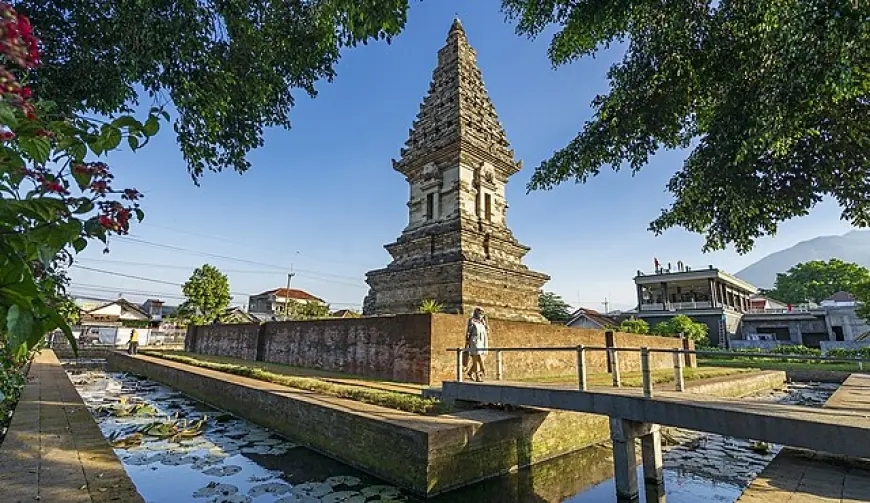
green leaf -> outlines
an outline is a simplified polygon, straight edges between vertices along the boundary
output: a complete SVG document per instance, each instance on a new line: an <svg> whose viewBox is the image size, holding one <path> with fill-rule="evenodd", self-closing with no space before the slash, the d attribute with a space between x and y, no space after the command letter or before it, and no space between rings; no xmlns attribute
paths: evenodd
<svg viewBox="0 0 870 503"><path fill-rule="evenodd" d="M158 133L160 125L157 117L152 115L146 121L143 128L143 132L150 137L155 135Z"/></svg>
<svg viewBox="0 0 870 503"><path fill-rule="evenodd" d="M18 120L15 114L14 109L8 102L4 101L0 103L0 124L4 125L12 129L16 127Z"/></svg>
<svg viewBox="0 0 870 503"><path fill-rule="evenodd" d="M43 164L47 162L49 158L51 146L50 141L45 137L24 137L20 139L19 144L23 152L35 162L39 164Z"/></svg>
<svg viewBox="0 0 870 503"><path fill-rule="evenodd" d="M91 183L93 176L91 173L85 172L73 172L73 177L81 190L89 186Z"/></svg>
<svg viewBox="0 0 870 503"><path fill-rule="evenodd" d="M139 208L135 208L134 211L136 215L138 222L142 222L144 219L145 215L143 211Z"/></svg>
<svg viewBox="0 0 870 503"><path fill-rule="evenodd" d="M49 267L56 255L56 252L46 245L43 244L39 246L37 251L39 260L44 267Z"/></svg>
<svg viewBox="0 0 870 503"><path fill-rule="evenodd" d="M132 136L128 136L128 143L130 147L131 150L135 152L139 147L140 142L139 141L138 137L134 136L130 135Z"/></svg>
<svg viewBox="0 0 870 503"><path fill-rule="evenodd" d="M128 128L133 127L133 128L141 126L140 122L132 116L127 115L116 118L112 123L112 127L121 128L127 127Z"/></svg>
<svg viewBox="0 0 870 503"><path fill-rule="evenodd" d="M86 239L80 237L76 239L75 239L72 244L76 252L79 253L84 250L87 246L88 243Z"/></svg>
<svg viewBox="0 0 870 503"><path fill-rule="evenodd" d="M9 309L6 320L7 330L10 337L9 341L13 351L17 351L20 346L26 343L27 339L30 337L34 322L33 314L30 310L22 309L18 304L14 304Z"/></svg>
<svg viewBox="0 0 870 503"><path fill-rule="evenodd" d="M87 147L85 143L79 140L70 145L70 146L67 150L71 158L74 163L78 163L83 162L87 153Z"/></svg>
<svg viewBox="0 0 870 503"><path fill-rule="evenodd" d="M109 126L105 129L103 133L103 144L102 146L105 151L109 151L113 150L118 147L122 138L121 132L118 128Z"/></svg>
<svg viewBox="0 0 870 503"><path fill-rule="evenodd" d="M76 214L83 214L92 211L95 207L94 203L90 199L83 197L78 199L79 205L74 212Z"/></svg>

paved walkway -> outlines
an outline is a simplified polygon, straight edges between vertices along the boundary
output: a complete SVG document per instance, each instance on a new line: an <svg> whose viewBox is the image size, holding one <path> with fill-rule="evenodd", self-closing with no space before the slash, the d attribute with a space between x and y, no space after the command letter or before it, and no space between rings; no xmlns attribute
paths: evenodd
<svg viewBox="0 0 870 503"><path fill-rule="evenodd" d="M845 458L787 448L782 450L744 492L738 503L853 503L870 501L870 461ZM864 413L866 419L870 414L870 375L852 374L824 405L826 409L843 410Z"/></svg>
<svg viewBox="0 0 870 503"><path fill-rule="evenodd" d="M816 453L787 448L780 452L744 492L737 503L854 503L870 501L870 465Z"/></svg>
<svg viewBox="0 0 870 503"><path fill-rule="evenodd" d="M137 503L143 501L123 468L52 351L46 350L34 358L28 377L28 383L23 391L7 435L0 449L0 502L11 503L42 501L53 503L121 502Z"/></svg>

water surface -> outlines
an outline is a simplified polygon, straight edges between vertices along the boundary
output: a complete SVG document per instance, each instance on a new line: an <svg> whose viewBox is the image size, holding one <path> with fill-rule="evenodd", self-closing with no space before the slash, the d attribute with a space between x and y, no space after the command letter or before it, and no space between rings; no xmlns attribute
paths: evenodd
<svg viewBox="0 0 870 503"><path fill-rule="evenodd" d="M384 482L289 441L265 429L195 401L170 388L126 374L68 367L71 378L108 439L122 442L114 449L141 495L148 503L179 502L323 503L414 502L421 501ZM732 503L779 450L779 446L763 446L752 441L675 429L664 429L665 492L642 495L640 501L677 503L714 502ZM596 446L436 497L434 503L471 501L475 503L540 502L596 503L616 502L611 452L608 446ZM837 385L793 384L784 392L766 392L752 399L766 402L821 406ZM135 434L146 426L158 422L186 421L189 426L206 417L200 436L164 438ZM112 407L122 401L152 406L157 416L137 415L118 417L101 413L100 407Z"/></svg>

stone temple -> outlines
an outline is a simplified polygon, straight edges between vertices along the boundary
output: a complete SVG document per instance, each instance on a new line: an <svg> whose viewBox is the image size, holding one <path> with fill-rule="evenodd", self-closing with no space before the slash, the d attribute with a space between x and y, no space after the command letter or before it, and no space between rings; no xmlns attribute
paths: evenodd
<svg viewBox="0 0 870 503"><path fill-rule="evenodd" d="M423 300L432 299L444 305L444 312L469 314L476 306L483 307L490 317L524 321L545 322L538 308L538 295L549 276L531 270L521 262L530 249L518 242L506 224L505 187L509 177L521 169L522 163L517 161L484 86L475 51L470 47L463 28L458 19L453 22L445 46L440 51L430 87L398 161L393 160L393 168L404 175L410 186L409 223L397 240L385 247L394 260L386 267L366 274L370 290L364 302L364 313L368 315L408 313L417 311Z"/></svg>

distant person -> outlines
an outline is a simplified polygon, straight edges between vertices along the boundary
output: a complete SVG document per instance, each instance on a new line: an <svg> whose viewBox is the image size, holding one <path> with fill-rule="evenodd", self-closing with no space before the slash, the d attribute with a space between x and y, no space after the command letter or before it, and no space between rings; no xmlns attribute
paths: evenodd
<svg viewBox="0 0 870 503"><path fill-rule="evenodd" d="M129 343L128 354L133 355L137 354L139 342L139 335L137 330L133 328L131 335Z"/></svg>
<svg viewBox="0 0 870 503"><path fill-rule="evenodd" d="M475 381L480 382L485 375L485 367L483 362L483 358L486 354L488 345L488 328L484 312L481 308L475 308L471 317L468 322L466 334L466 341L471 362L470 368L467 373L470 378Z"/></svg>

